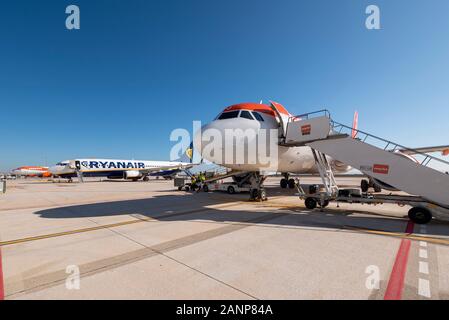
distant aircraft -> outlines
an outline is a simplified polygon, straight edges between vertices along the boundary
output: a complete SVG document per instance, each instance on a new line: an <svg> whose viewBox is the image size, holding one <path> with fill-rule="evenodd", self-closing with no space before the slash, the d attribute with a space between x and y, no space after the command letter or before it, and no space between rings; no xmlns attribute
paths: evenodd
<svg viewBox="0 0 449 320"><path fill-rule="evenodd" d="M51 173L55 177L65 178L72 182L72 177L78 177L81 183L84 177L106 177L109 179L125 179L135 181L143 178L144 181L148 181L150 176L159 175L164 177L171 176L182 170L186 170L193 167L192 158L193 150L191 145L186 151L184 156L177 161L159 161L137 160L98 159L94 158L86 159L78 159L61 161L49 169Z"/></svg>
<svg viewBox="0 0 449 320"><path fill-rule="evenodd" d="M11 171L11 174L16 176L33 177L51 177L51 172L50 172L48 167L36 166L22 166Z"/></svg>

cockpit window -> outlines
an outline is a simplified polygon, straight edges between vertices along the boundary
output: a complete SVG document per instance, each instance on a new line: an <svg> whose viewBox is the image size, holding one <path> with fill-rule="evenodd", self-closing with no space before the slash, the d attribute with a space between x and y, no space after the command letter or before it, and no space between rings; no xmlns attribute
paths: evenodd
<svg viewBox="0 0 449 320"><path fill-rule="evenodd" d="M240 117L252 120L254 120L254 119L249 111L244 111L246 110L242 111L241 110Z"/></svg>
<svg viewBox="0 0 449 320"><path fill-rule="evenodd" d="M60 162L55 165L57 166L65 166L69 163L65 162Z"/></svg>
<svg viewBox="0 0 449 320"><path fill-rule="evenodd" d="M252 112L252 113L256 119L257 120L263 122L264 120L262 116L258 113L256 112Z"/></svg>
<svg viewBox="0 0 449 320"><path fill-rule="evenodd" d="M218 120L222 120L226 119L237 118L239 114L239 111L232 111L228 112L225 112L221 114L218 118Z"/></svg>

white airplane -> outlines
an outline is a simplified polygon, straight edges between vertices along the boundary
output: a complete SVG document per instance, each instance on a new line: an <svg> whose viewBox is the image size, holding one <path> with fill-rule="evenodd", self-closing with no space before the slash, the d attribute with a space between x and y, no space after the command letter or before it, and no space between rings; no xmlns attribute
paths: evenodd
<svg viewBox="0 0 449 320"><path fill-rule="evenodd" d="M157 175L165 177L169 175L173 175L182 170L186 170L193 167L192 158L193 150L191 146L185 151L185 156L177 161L159 161L137 160L96 159L78 159L61 161L48 169L54 177L66 178L71 182L73 177L78 177L81 183L84 177L106 177L109 179L126 179L136 181L142 178L145 182L149 180L149 175ZM187 159L186 162L182 160Z"/></svg>
<svg viewBox="0 0 449 320"><path fill-rule="evenodd" d="M266 165L259 162L230 162L223 158L219 159L215 156L211 156L209 144L217 142L203 134L207 132L218 132L222 137L226 137L226 130L243 130L250 129L257 133L252 137L245 136L235 139L225 139L218 148L226 152L232 151L243 145L246 151L251 144L259 144L260 140L265 141L265 151L267 147L268 141L265 136L260 137L261 129L274 130L287 126L288 121L295 120L294 116L287 111L280 103L271 102L272 106L254 103L244 103L233 105L224 109L213 121L205 125L195 134L194 143L195 147L205 159L236 171L243 172L240 176L236 176L235 181L241 179L245 174L255 174L261 186L265 178L259 173L266 170ZM280 182L281 188L295 188L295 179L289 179L289 173L302 174L319 174L318 168L311 148L307 146L293 147L277 146L278 159L276 166L276 171L282 173L284 177ZM327 157L329 163L335 173L345 173L353 168L337 160ZM362 187L379 186L383 188L391 187L371 178L362 182ZM442 151L444 156L449 154L449 146L429 148L422 148L417 152ZM356 112L354 119L352 136L356 139L358 120L358 116ZM403 156L415 161L411 154L404 152ZM257 197L265 198L263 188L259 188L263 194Z"/></svg>

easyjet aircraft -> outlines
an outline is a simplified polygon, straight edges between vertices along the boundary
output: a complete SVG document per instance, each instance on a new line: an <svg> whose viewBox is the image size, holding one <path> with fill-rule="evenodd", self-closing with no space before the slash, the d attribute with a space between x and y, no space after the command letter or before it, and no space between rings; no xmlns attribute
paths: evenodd
<svg viewBox="0 0 449 320"><path fill-rule="evenodd" d="M242 130L251 129L256 132L255 136L245 136L234 139L223 139L222 144L218 148L228 153L233 152L238 146L246 151L252 145L260 143L260 135L261 129L273 130L279 134L279 128L286 127L289 121L296 121L295 117L291 114L279 103L271 102L272 106L254 103L244 103L233 105L224 109L212 122L203 126L200 131L195 134L194 143L204 159L234 170L249 173L259 173L266 170L266 165L258 161L248 162L230 162L223 158L219 159L210 152L209 144L214 140L204 133L218 132L225 138L227 130ZM319 174L318 169L311 148L307 146L296 147L277 146L278 159L275 171L282 173L284 177L280 182L281 188L295 188L295 179L289 179L289 173L304 174ZM351 167L328 156L329 163L335 173L347 173ZM447 155L449 151L449 146L422 148L416 151L423 152L433 152L440 151ZM374 186L388 188L389 186L370 178L369 182L365 179L361 187ZM357 132L358 116L356 112L354 119L352 137L356 138ZM413 161L412 154L405 152L402 154ZM267 148L268 141L264 135L261 140L265 140L265 151ZM259 182L263 180L258 178Z"/></svg>
<svg viewBox="0 0 449 320"><path fill-rule="evenodd" d="M16 176L35 177L51 177L51 174L48 167L34 166L23 166L12 170L11 173L12 174Z"/></svg>

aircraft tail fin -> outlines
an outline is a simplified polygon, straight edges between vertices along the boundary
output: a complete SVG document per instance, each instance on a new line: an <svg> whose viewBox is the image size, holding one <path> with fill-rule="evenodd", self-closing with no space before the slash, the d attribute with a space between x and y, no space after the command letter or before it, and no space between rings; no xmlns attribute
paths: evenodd
<svg viewBox="0 0 449 320"><path fill-rule="evenodd" d="M189 146L184 152L180 158L176 161L188 163L193 163L193 158L194 152L193 141L192 141Z"/></svg>
<svg viewBox="0 0 449 320"><path fill-rule="evenodd" d="M359 117L358 111L355 111L354 114L352 129L351 136L354 140L357 136L358 132L358 115Z"/></svg>

